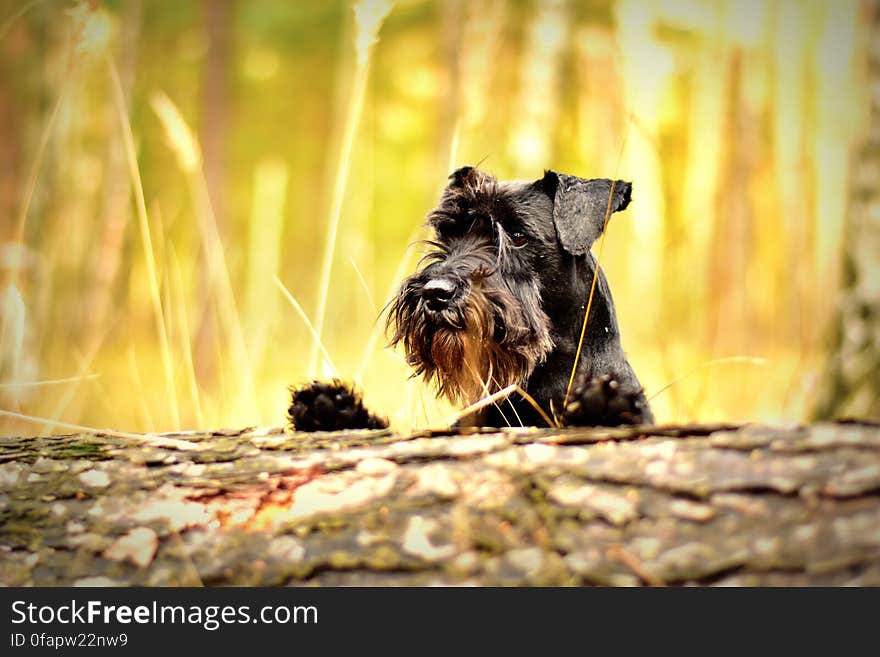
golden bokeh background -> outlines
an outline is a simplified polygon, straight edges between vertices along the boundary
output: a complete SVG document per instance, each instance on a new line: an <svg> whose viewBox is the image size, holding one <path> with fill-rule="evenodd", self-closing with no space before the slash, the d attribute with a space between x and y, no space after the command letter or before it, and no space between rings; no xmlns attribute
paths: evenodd
<svg viewBox="0 0 880 657"><path fill-rule="evenodd" d="M864 129L868 105L864 24L857 1L535 0L530 2L201 0L197 2L2 0L0 4L0 270L1 278L0 433L63 432L73 425L140 431L283 424L289 384L335 373L363 384L368 402L401 429L442 424L451 411L410 374L400 355L386 349L379 312L399 279L416 265L420 225L454 167L477 162L500 178L539 178L545 167L585 177L615 177L634 181L634 203L611 221L601 254L618 309L626 349L661 421L803 419L825 356L825 336L837 284L848 188L849 153ZM308 323L323 337L320 350Z"/></svg>

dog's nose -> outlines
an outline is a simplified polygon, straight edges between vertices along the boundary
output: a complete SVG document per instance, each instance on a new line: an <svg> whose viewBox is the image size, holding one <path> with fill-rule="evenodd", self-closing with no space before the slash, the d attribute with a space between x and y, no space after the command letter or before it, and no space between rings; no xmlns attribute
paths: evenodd
<svg viewBox="0 0 880 657"><path fill-rule="evenodd" d="M447 279L441 278L432 279L426 283L422 290L422 296L428 308L434 311L440 311L446 308L455 293L455 286L453 282Z"/></svg>

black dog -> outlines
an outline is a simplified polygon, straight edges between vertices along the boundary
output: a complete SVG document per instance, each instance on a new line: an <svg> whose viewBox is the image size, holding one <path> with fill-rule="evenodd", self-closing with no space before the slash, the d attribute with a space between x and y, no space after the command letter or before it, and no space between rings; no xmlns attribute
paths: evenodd
<svg viewBox="0 0 880 657"><path fill-rule="evenodd" d="M550 171L535 182L502 182L474 168L466 166L454 172L437 208L427 218L436 236L418 271L404 281L391 305L387 324L394 330L392 344L401 343L415 372L436 383L438 392L458 404L470 404L512 384L518 384L549 417L561 418L564 424L605 425L654 422L646 399L623 350L610 289L600 267L576 375L577 384L566 401L566 397L597 262L589 250L604 228L607 213L625 210L631 199L631 183L601 179L587 180ZM469 419L483 426L546 425L543 415L521 395L517 393Z"/></svg>
<svg viewBox="0 0 880 657"><path fill-rule="evenodd" d="M475 168L466 166L453 173L437 208L427 216L435 235L418 271L406 279L389 308L387 329L393 331L392 344L402 344L414 372L435 383L439 394L460 405L469 405L515 383L532 399L515 392L467 418L461 423L488 426L546 426L548 421L570 425L606 425L653 423L653 417L638 381L622 349L611 293L603 271L599 270L573 389L568 390L597 263L589 249L603 231L607 214L625 209L631 200L631 183L601 179L583 179L550 171L535 182L501 182ZM350 422L339 423L325 388L314 404L317 382L294 392L290 415L296 429L354 428ZM339 400L348 399L351 391L339 386ZM324 420L314 423L317 408L322 407Z"/></svg>

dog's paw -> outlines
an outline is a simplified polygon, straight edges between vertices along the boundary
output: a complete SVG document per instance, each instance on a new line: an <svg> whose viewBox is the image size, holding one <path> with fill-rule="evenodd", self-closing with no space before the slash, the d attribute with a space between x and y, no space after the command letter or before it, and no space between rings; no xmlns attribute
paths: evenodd
<svg viewBox="0 0 880 657"><path fill-rule="evenodd" d="M317 381L298 387L291 387L291 404L288 410L288 418L293 429L306 432L363 429L384 429L390 426L387 419L374 415L364 406L361 395L351 386L337 379L327 382Z"/></svg>
<svg viewBox="0 0 880 657"><path fill-rule="evenodd" d="M626 388L608 374L600 377L582 379L572 391L571 400L564 410L563 419L564 426L610 426L644 424L652 423L653 419L644 394L640 388Z"/></svg>

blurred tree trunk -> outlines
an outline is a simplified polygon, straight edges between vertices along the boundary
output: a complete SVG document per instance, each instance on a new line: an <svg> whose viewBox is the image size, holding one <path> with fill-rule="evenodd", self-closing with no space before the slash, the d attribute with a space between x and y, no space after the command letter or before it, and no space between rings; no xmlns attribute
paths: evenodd
<svg viewBox="0 0 880 657"><path fill-rule="evenodd" d="M723 148L721 155L721 182L717 192L716 203L718 219L712 227L709 291L711 321L709 337L714 353L747 354L750 329L755 321L745 293L748 287L749 253L754 247L752 228L754 224L754 209L743 189L751 183L756 170L756 159L760 119L749 105L744 93L745 78L748 69L741 48L730 54L727 82ZM664 298L669 300L671 292L666 290Z"/></svg>
<svg viewBox="0 0 880 657"><path fill-rule="evenodd" d="M0 243L13 239L15 234L15 222L11 219L16 216L21 192L21 166L22 152L20 138L23 133L26 116L22 116L17 108L17 95L20 100L20 90L16 89L14 69L21 64L20 52L28 46L23 29L11 29L0 45L0 143L4 144L0 152L0 215L3 219L0 230Z"/></svg>
<svg viewBox="0 0 880 657"><path fill-rule="evenodd" d="M199 137L202 150L205 182L212 212L222 238L225 225L225 155L226 131L228 127L229 82L234 4L233 0L202 0L202 12L208 46L202 75L200 125ZM201 284L201 298L205 300L198 325L195 352L195 362L198 376L203 382L212 379L216 370L220 330L216 310L212 307L210 273L205 267Z"/></svg>
<svg viewBox="0 0 880 657"><path fill-rule="evenodd" d="M224 225L225 205L224 191L225 175L225 136L228 122L229 90L229 70L231 54L232 26L234 3L227 0L203 0L203 10L208 47L203 72L201 99L202 103L200 140L202 145L205 177L213 212L220 228Z"/></svg>
<svg viewBox="0 0 880 657"><path fill-rule="evenodd" d="M867 71L870 109L865 136L856 149L851 168L851 179L843 249L843 267L841 285L831 325L830 354L813 412L816 418L851 416L880 418L880 1L864 2L865 23L868 27Z"/></svg>
<svg viewBox="0 0 880 657"><path fill-rule="evenodd" d="M112 309L116 293L117 275L122 262L124 237L131 213L131 180L126 164L125 155L121 139L109 139L108 143L102 201L101 234L97 245L93 276L93 283L89 292L86 334L96 339L104 332L100 329L107 324L108 313ZM142 0L131 0L124 5L121 15L119 46L117 64L124 97L130 102L136 67L142 15Z"/></svg>
<svg viewBox="0 0 880 657"><path fill-rule="evenodd" d="M456 163L450 161L460 114L462 51L462 36L464 21L464 8L460 0L452 0L441 4L439 10L441 14L441 33L440 37L443 60L451 63L448 68L449 76L448 89L440 110L440 123L438 149L439 170L444 177Z"/></svg>

